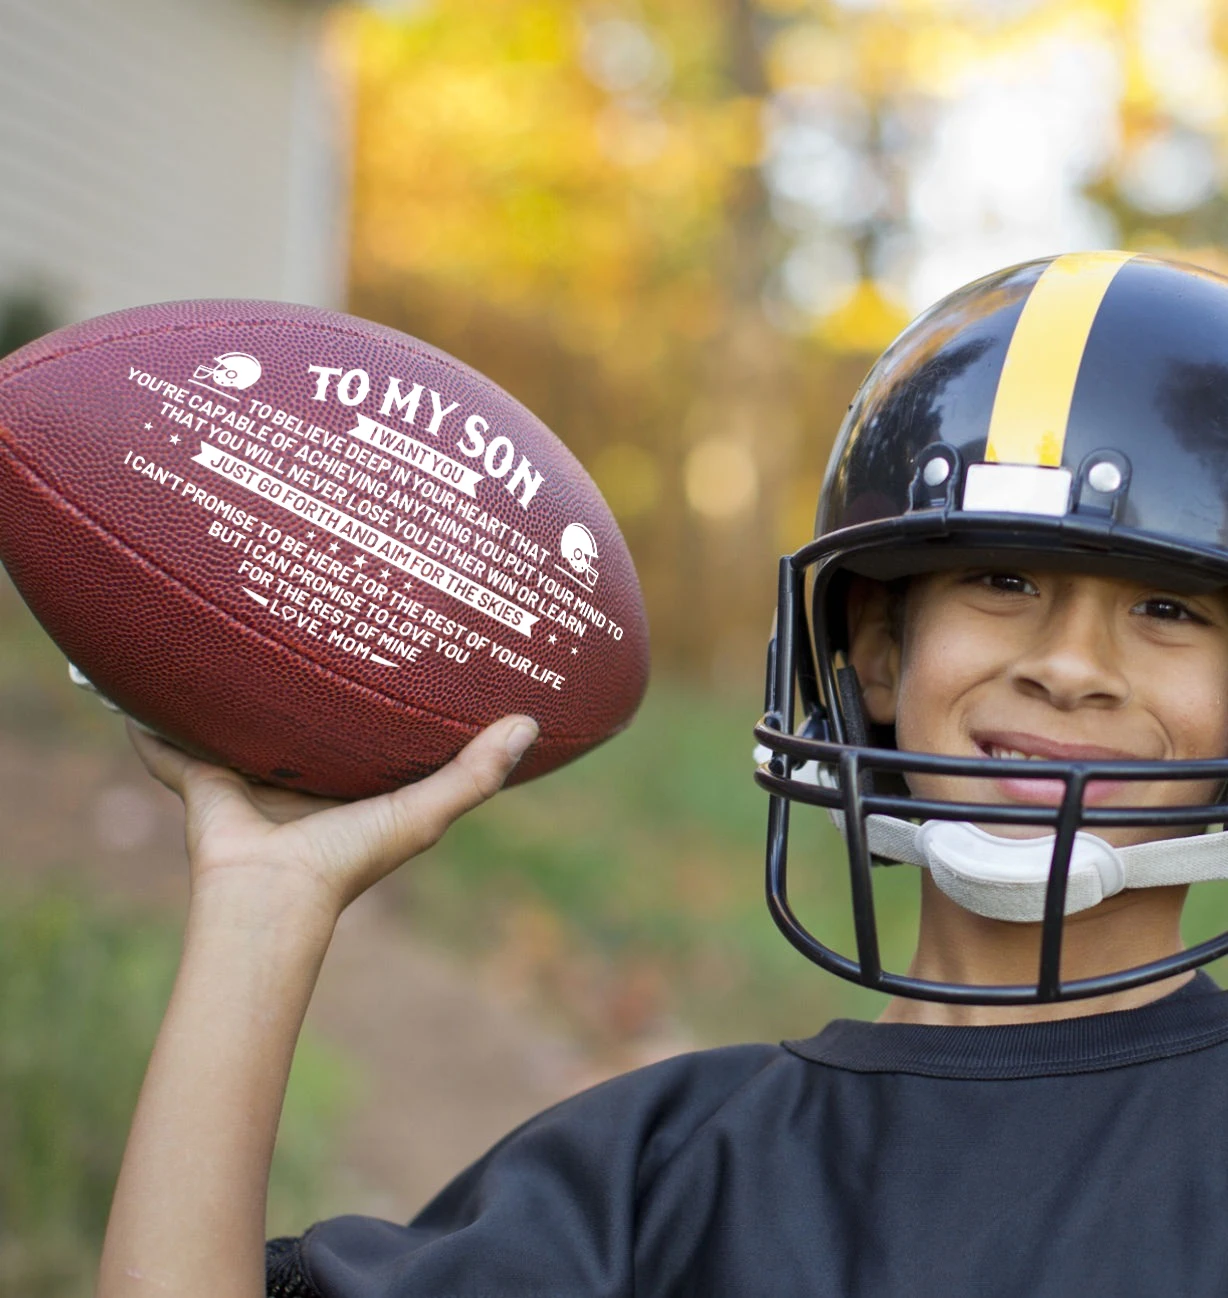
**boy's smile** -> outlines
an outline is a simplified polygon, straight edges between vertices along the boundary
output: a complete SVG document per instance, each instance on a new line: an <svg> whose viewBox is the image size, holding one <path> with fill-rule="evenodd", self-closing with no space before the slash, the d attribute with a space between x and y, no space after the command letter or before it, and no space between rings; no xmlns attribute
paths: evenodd
<svg viewBox="0 0 1228 1298"><path fill-rule="evenodd" d="M975 734L973 738L982 755L1003 759L1021 760L1096 761L1116 761L1138 759L1138 754L1101 745L1061 743L1035 734L1003 731ZM1045 780L1022 776L996 781L998 788L1007 794L1006 801L1044 805L1053 805L1061 801L1065 786L1061 780ZM1109 793L1122 787L1122 783L1100 780L1087 785L1084 797L1085 805L1107 802Z"/></svg>
<svg viewBox="0 0 1228 1298"><path fill-rule="evenodd" d="M853 608L851 656L863 685L868 713L878 723L894 723L899 749L959 756L1012 758L1020 764L1021 775L993 780L913 774L909 785L918 797L1012 804L1056 804L1065 790L1062 782L1024 776L1027 759L1120 761L1202 759L1228 754L1228 596L1223 592L1178 594L1133 580L1007 566L934 573L911 580L901 618L893 616L884 589L861 590ZM1215 800L1213 783L1186 781L1093 781L1084 792L1087 804L1173 806ZM1101 836L1118 846L1171 835L1171 831L1148 827L1105 829ZM1015 837L1051 832L1033 827L993 825L990 832Z"/></svg>

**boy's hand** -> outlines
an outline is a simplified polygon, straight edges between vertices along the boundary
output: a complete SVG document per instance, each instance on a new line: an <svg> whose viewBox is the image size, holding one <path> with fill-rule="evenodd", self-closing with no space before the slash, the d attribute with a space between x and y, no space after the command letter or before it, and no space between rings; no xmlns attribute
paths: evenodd
<svg viewBox="0 0 1228 1298"><path fill-rule="evenodd" d="M498 791L523 753L537 737L537 724L525 716L507 716L484 730L446 766L419 782L373 798L344 803L250 782L232 770L207 764L128 723L130 739L149 773L180 796L185 804L187 845L193 899L217 889L239 890L248 902L264 897L283 913L297 905L324 906L335 918L353 899L405 861L434 844L454 820Z"/></svg>

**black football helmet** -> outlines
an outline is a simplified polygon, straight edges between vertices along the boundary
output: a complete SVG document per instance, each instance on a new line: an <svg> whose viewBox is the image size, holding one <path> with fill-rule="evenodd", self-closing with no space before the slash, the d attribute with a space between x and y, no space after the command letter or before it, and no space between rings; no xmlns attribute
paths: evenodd
<svg viewBox="0 0 1228 1298"><path fill-rule="evenodd" d="M839 433L821 492L814 540L780 561L777 617L768 656L766 710L755 731L761 749L756 779L770 794L766 891L773 918L796 948L832 973L887 993L958 1003L1015 1004L1099 995L1171 976L1228 954L1228 932L1163 960L1097 977L1063 982L1060 971L1064 916L1125 888L1228 877L1228 833L1208 833L1115 849L1094 835L1098 826L1208 827L1228 821L1227 803L1170 808L1085 806L1084 793L1090 780L1189 779L1228 784L1228 759L1202 762L1031 761L1028 776L1064 782L1060 806L1009 806L913 798L904 781L913 772L1001 779L1018 772L1018 762L897 751L891 737L868 733L856 678L843 663L847 588L854 573L883 581L946 567L1001 566L1004 560L1113 575L1153 573L1158 583L1186 590L1228 586L1228 279L1203 269L1142 255L1095 251L1028 262L978 280L928 309L889 347L864 380ZM926 865L944 892L982 915L1043 923L1036 982L1020 986L969 986L924 980L882 968L870 866L878 861ZM847 851L857 955L842 955L816 938L793 912L786 887L790 810L795 801L826 807L842 828ZM973 823L1047 826L1051 834L1017 842L1006 888L986 877L980 830Z"/></svg>

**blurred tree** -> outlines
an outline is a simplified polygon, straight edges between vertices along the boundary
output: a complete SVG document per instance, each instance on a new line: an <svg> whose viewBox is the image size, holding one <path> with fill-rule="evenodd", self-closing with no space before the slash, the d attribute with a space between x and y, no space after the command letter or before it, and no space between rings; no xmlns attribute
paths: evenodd
<svg viewBox="0 0 1228 1298"><path fill-rule="evenodd" d="M551 424L593 472L624 528L645 584L658 663L709 668L718 679L739 678L759 659L772 603L775 556L807 539L828 445L865 365L919 307L971 278L1013 261L1086 246L1192 247L1211 261L1223 216L1226 22L1214 0L661 0L456 0L391 12L349 11L338 25L359 85L352 265L353 308L426 336L493 375Z"/></svg>
<svg viewBox="0 0 1228 1298"><path fill-rule="evenodd" d="M452 349L508 387L557 430L595 475L625 529L646 589L658 662L708 665L749 639L757 663L766 631L778 540L772 523L779 483L796 435L790 375L798 369L799 342L768 325L760 299L780 242L759 170L764 79L749 0L702 0L578 6L561 0L505 0L497 5L460 2L396 15L355 12L343 33L356 65L359 93L352 278L354 307Z"/></svg>
<svg viewBox="0 0 1228 1298"><path fill-rule="evenodd" d="M884 343L894 327L892 306L916 309L976 275L1018 260L1078 247L1113 246L1168 251L1216 263L1226 215L1223 180L1228 142L1228 12L1214 0L910 0L907 5L876 0L760 0L761 9L775 11L766 45L775 117L765 164L778 218L793 234L775 290L783 312L817 325L828 346Z"/></svg>

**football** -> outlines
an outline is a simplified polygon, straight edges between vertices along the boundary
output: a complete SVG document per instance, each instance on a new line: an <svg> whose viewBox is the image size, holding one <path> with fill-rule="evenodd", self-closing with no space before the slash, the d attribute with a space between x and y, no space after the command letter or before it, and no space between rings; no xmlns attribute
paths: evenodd
<svg viewBox="0 0 1228 1298"><path fill-rule="evenodd" d="M633 563L609 509L578 461L542 423L500 387L450 356L398 331L339 313L269 301L185 301L126 310L58 330L0 360L0 559L31 610L77 671L133 719L188 749L268 783L341 798L363 797L420 778L447 762L482 726L513 711L534 716L541 734L513 775L519 781L547 773L626 727L646 688L649 658L646 619Z"/></svg>

